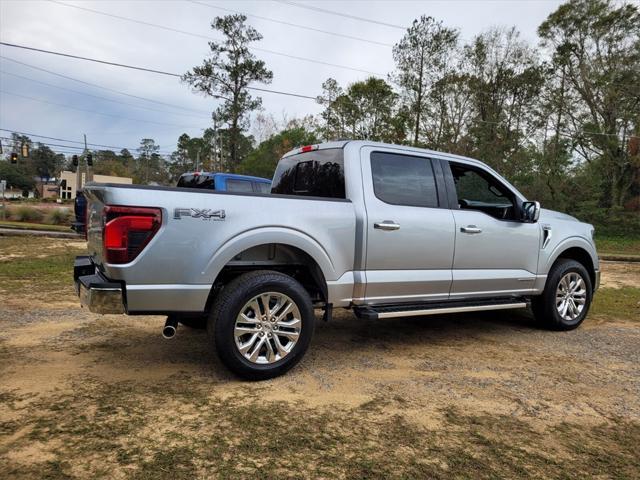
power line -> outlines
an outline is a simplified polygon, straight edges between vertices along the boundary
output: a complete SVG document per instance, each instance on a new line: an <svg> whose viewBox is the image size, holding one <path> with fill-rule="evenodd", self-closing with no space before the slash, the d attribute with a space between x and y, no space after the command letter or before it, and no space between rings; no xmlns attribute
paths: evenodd
<svg viewBox="0 0 640 480"><path fill-rule="evenodd" d="M81 56L58 52L51 51L32 47L14 44L6 42L0 42L1 45L33 51L44 53L52 54L65 57L110 65L120 67L127 68L174 77L182 77L178 74L142 67L132 66L103 60L99 60Z"/></svg>
<svg viewBox="0 0 640 480"><path fill-rule="evenodd" d="M154 109L154 108L137 105L108 98L60 86L41 81L28 77L5 71L0 69L0 73L12 76L43 85L79 94L115 103L156 112L165 113L176 115L195 117L202 119L204 116L186 113L173 112L166 110Z"/></svg>
<svg viewBox="0 0 640 480"><path fill-rule="evenodd" d="M393 44L386 43L364 38L344 34L320 29L306 25L302 25L275 19L253 14L250 14L227 8L209 4L205 2L194 0L187 0L192 3L202 5L210 8L229 12L244 15L248 17L267 21L275 23L302 29L306 31L312 31L334 36L350 39L377 45L388 47L393 47Z"/></svg>
<svg viewBox="0 0 640 480"><path fill-rule="evenodd" d="M142 67L124 64L97 59L48 50L5 42L0 41L0 45L44 53L97 63L105 64L118 67L142 71L174 77L181 78L182 75L174 73L158 70ZM255 87L246 87L247 89L283 95L301 98L311 99L315 101L317 97L294 93Z"/></svg>
<svg viewBox="0 0 640 480"><path fill-rule="evenodd" d="M0 128L0 132L1 131L9 132L19 134L31 137L35 137L42 138L50 140L59 141L84 145L85 142L82 141L72 140L61 138L42 135L26 132L9 129ZM123 150L123 149L130 150L135 150L140 147L133 148L109 145L99 144L87 142L87 145L112 149Z"/></svg>
<svg viewBox="0 0 640 480"><path fill-rule="evenodd" d="M143 97L123 92L96 84L65 75L39 67L1 55L0 54L0 59L8 60L17 64L25 66L32 69L40 71L69 80L83 84L115 93L121 95L157 104L187 111L196 112L209 115L209 112L202 110L194 109Z"/></svg>
<svg viewBox="0 0 640 480"><path fill-rule="evenodd" d="M34 143L50 146L63 147L67 149L81 150L82 152L85 148L69 145L64 145L39 141L35 141ZM0 137L4 140L14 141L13 140L13 138L9 137Z"/></svg>
<svg viewBox="0 0 640 480"><path fill-rule="evenodd" d="M84 149L79 147L75 147L55 144L37 141L36 140L36 144L48 147L54 147L50 149L56 153L67 154L80 154ZM0 137L0 139L5 140L12 141L13 139L6 137Z"/></svg>
<svg viewBox="0 0 640 480"><path fill-rule="evenodd" d="M113 14L76 5L68 4L54 0L50 0L54 3L67 7L74 8L96 14L144 25L150 27L157 28L194 37L206 39L212 41L218 40L209 36L153 23ZM274 55L280 56L297 60L329 66L378 76L385 76L379 73L324 61L285 53L254 46L250 46L249 49Z"/></svg>
<svg viewBox="0 0 640 480"><path fill-rule="evenodd" d="M328 14L342 17L388 27L402 30L406 30L406 27L394 24L384 22L376 20L357 16L335 11L309 5L300 4L296 2L285 0L273 0L280 3L289 5L310 10Z"/></svg>
<svg viewBox="0 0 640 480"><path fill-rule="evenodd" d="M118 114L113 114L80 108L64 104L62 104L19 94L0 89L0 93L2 93L35 101L60 107L106 116L132 121L144 123L148 123L168 126L180 128L200 128L197 126L189 126L165 123L163 122L157 122L150 120L138 119L122 116Z"/></svg>

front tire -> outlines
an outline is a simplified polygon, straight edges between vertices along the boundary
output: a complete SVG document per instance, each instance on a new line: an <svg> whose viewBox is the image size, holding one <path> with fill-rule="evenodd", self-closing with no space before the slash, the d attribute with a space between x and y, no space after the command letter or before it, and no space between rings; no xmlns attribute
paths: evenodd
<svg viewBox="0 0 640 480"><path fill-rule="evenodd" d="M314 331L315 317L312 303L308 294L296 280L284 274L273 271L255 271L240 275L223 288L215 302L207 326L209 334L213 337L218 355L225 366L238 375L249 380L263 380L282 375L298 363L308 348Z"/></svg>
<svg viewBox="0 0 640 480"><path fill-rule="evenodd" d="M593 293L591 279L587 270L581 263L570 259L559 259L553 266L548 276L544 291L541 296L534 298L532 302L532 308L535 318L549 328L555 330L571 330L577 328L584 320L589 310L592 301Z"/></svg>

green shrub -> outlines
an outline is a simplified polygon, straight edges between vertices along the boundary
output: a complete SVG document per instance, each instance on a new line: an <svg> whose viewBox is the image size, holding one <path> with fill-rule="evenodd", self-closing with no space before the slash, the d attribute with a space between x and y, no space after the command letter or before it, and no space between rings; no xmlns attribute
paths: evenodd
<svg viewBox="0 0 640 480"><path fill-rule="evenodd" d="M69 209L65 208L55 208L50 211L46 218L45 223L54 225L69 224L71 221L71 213Z"/></svg>
<svg viewBox="0 0 640 480"><path fill-rule="evenodd" d="M15 221L28 222L38 222L42 220L44 216L42 212L36 208L25 205L19 205L21 206L14 207L9 210L9 214L11 219Z"/></svg>

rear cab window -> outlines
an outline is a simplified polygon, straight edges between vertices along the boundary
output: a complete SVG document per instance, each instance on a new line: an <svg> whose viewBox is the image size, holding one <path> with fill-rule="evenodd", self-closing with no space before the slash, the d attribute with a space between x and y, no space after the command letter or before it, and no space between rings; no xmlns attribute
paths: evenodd
<svg viewBox="0 0 640 480"><path fill-rule="evenodd" d="M294 155L281 159L275 172L271 188L271 193L288 195L321 197L341 199L345 199L344 160L344 153L342 148L333 148L306 152Z"/></svg>
<svg viewBox="0 0 640 480"><path fill-rule="evenodd" d="M208 189L215 190L215 178L211 175L203 175L185 174L180 177L176 187L193 188Z"/></svg>

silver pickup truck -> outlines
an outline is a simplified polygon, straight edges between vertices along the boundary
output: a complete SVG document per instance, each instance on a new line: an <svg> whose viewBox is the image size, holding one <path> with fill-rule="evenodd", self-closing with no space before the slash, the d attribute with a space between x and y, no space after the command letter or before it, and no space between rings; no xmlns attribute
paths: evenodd
<svg viewBox="0 0 640 480"><path fill-rule="evenodd" d="M163 335L172 337L179 323L194 327L205 325L223 363L239 375L253 380L280 376L299 361L310 344L316 319L313 308L324 309L324 320L329 320L335 307L352 309L357 318L372 319L531 307L536 318L554 330L574 329L584 320L599 282L599 264L593 239L593 227L564 214L539 208L488 166L476 160L428 150L362 141L344 141L301 147L286 154L277 165L270 194L102 184L86 186L88 255L75 259L74 278L81 301L91 312L137 315L168 315Z"/></svg>

